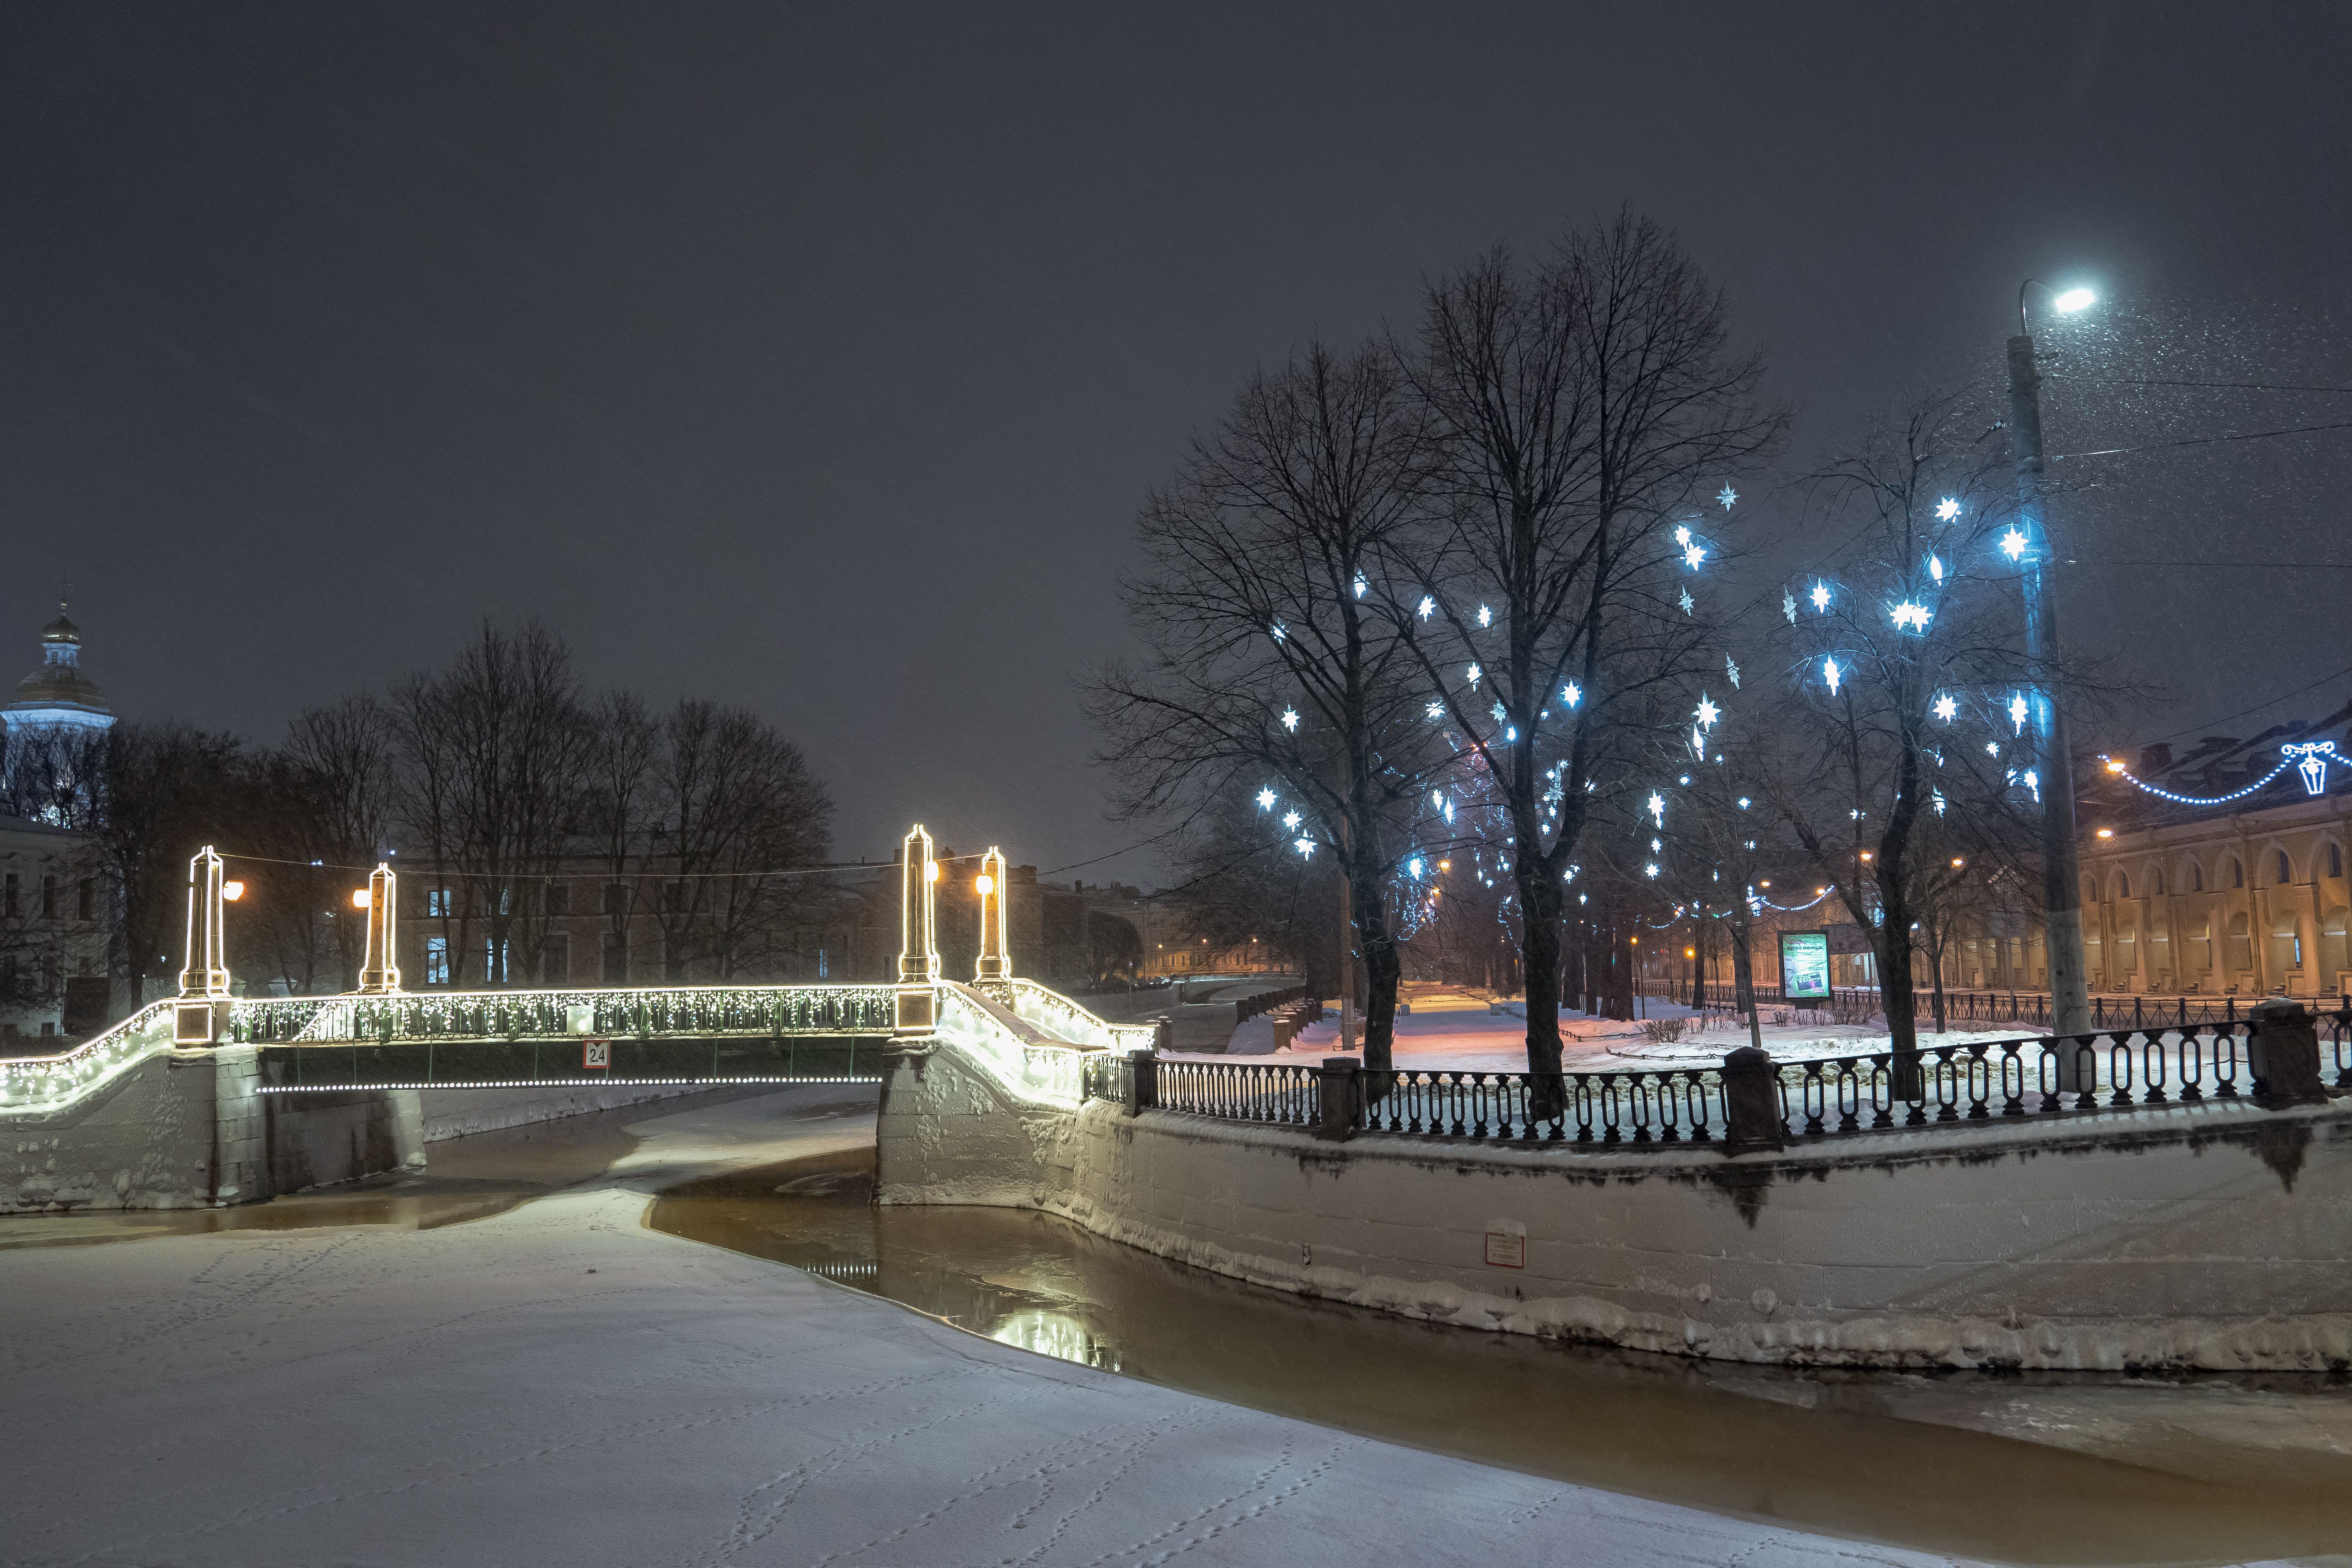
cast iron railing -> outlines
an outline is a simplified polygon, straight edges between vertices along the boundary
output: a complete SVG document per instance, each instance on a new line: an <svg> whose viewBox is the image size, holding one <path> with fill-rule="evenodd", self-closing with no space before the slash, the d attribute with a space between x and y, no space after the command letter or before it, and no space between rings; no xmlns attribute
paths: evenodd
<svg viewBox="0 0 2352 1568"><path fill-rule="evenodd" d="M1226 1121L1328 1127L1334 1075L1349 1085L1351 1128L1412 1136L1598 1146L1720 1142L1730 1130L1722 1067L1698 1066L1543 1075L1404 1068L1387 1071L1234 1062L1153 1061L1151 1094L1137 1096L1133 1062L1107 1057L1087 1066L1086 1096ZM2242 1023L2210 1033L2127 1030L1930 1047L1905 1056L1887 1051L1772 1064L1769 1085L1779 1110L1779 1137L1790 1140L2004 1119L2065 1116L2149 1107L2242 1100L2258 1089L2250 1049L2260 1026ZM2319 1071L2324 1084L2352 1093L2352 1010L2319 1016Z"/></svg>
<svg viewBox="0 0 2352 1568"><path fill-rule="evenodd" d="M2249 1009L2268 997L2108 993L2089 998L2093 1031L2198 1028L2236 1025ZM1945 992L1945 1017L1948 1027L2007 1024L2048 1026L2051 1002L2047 993L1975 988ZM1884 998L1876 988L1833 988L1828 997L1809 1003L1792 1002L1773 987L1758 985L1753 994L1764 1010L1807 1007L1837 1023L1860 1023L1883 1015ZM1738 1011L1738 989L1732 983L1709 981L1699 987L1704 1008L1710 1011ZM1652 979L1639 986L1639 994L1650 999L1688 1004L1691 984ZM2352 1010L2352 997L2340 993L2301 996L2315 1011ZM1913 994L1914 1017L1924 1022L1934 1017L1934 993L1922 984Z"/></svg>

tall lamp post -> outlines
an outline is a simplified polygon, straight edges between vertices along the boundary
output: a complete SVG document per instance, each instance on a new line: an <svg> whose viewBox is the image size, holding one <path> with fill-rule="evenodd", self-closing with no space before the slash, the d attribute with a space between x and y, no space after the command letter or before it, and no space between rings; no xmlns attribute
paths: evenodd
<svg viewBox="0 0 2352 1568"><path fill-rule="evenodd" d="M2020 530L2012 530L2003 547L2023 567L2028 657L2039 673L2032 710L2040 758L2045 905L2045 945L2052 1000L2052 1033L2062 1037L2088 1033L2090 1017L2076 845L2074 778L2067 727L2055 690L2058 647L2052 583L2049 574L2053 553L2044 510L2045 465L2038 396L2040 383L2027 314L2028 290L2041 289L2061 313L2073 313L2095 302L2091 290L2077 289L2060 293L2030 278L2019 290L2020 334L2009 340L2007 354Z"/></svg>

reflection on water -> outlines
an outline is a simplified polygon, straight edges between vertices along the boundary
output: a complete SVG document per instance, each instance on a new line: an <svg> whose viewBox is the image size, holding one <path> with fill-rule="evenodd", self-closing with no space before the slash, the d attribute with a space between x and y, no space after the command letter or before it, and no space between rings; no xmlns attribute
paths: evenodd
<svg viewBox="0 0 2352 1568"><path fill-rule="evenodd" d="M1259 1289L1160 1259L1048 1215L999 1209L871 1206L871 1150L750 1171L672 1190L654 1206L656 1228L795 1266L1019 1348L1365 1435L1586 1485L1932 1551L2032 1563L2220 1563L2352 1551L2352 1391L2340 1380L2247 1377L2175 1381L2031 1375L1801 1373L1562 1345L1423 1323Z"/></svg>

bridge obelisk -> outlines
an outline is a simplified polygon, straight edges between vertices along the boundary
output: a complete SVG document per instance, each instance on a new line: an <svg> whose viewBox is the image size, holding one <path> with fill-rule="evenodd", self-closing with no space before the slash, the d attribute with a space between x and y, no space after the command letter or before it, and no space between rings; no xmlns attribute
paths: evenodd
<svg viewBox="0 0 2352 1568"><path fill-rule="evenodd" d="M230 977L225 964L224 861L213 846L207 845L190 859L184 957L174 1011L173 1041L176 1046L209 1046L218 1039L220 1015L231 997Z"/></svg>
<svg viewBox="0 0 2352 1568"><path fill-rule="evenodd" d="M998 847L992 846L983 858L976 887L980 895L981 941L975 977L978 981L1010 980L1012 973L1006 931L1007 878L1005 858Z"/></svg>
<svg viewBox="0 0 2352 1568"><path fill-rule="evenodd" d="M353 901L365 909L368 916L364 963L359 977L359 994L389 994L400 991L401 973L394 961L394 942L396 931L396 874L382 861L370 876L367 889L355 894Z"/></svg>
<svg viewBox="0 0 2352 1568"><path fill-rule="evenodd" d="M934 1033L940 962L936 944L936 889L940 870L931 837L919 823L907 836L902 847L902 948L898 963L898 985L896 993L894 1035L898 1037L923 1037Z"/></svg>

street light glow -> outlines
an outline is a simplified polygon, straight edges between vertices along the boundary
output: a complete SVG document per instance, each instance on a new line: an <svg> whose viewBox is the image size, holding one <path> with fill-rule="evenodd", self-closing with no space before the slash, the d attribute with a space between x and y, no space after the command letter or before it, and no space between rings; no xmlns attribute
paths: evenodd
<svg viewBox="0 0 2352 1568"><path fill-rule="evenodd" d="M2095 302L2096 298L2092 289L2078 288L2056 295L2053 301L2053 308L2062 313L2073 313L2087 308Z"/></svg>

